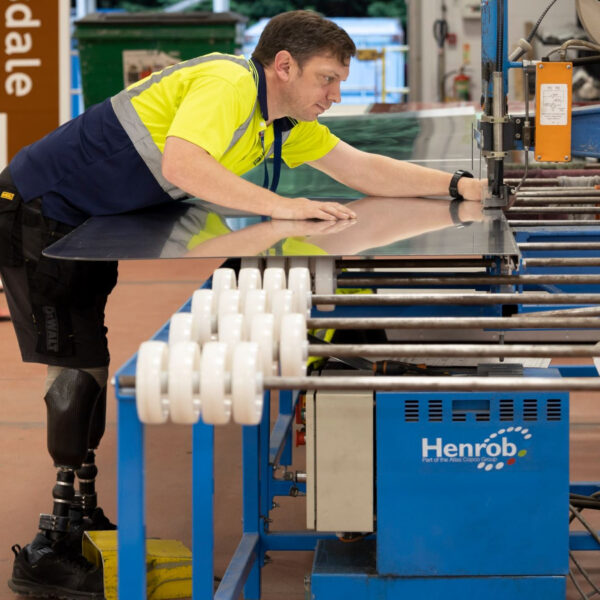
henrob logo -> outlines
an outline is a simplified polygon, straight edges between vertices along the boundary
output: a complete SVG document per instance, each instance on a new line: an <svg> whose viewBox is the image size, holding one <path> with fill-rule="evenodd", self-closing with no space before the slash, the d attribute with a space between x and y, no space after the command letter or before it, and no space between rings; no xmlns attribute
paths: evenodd
<svg viewBox="0 0 600 600"><path fill-rule="evenodd" d="M529 442L533 436L529 429L518 426L499 429L481 442L477 443L455 442L448 442L441 437L430 440L429 438L422 438L422 460L426 463L476 463L478 469L486 471L498 470L515 465L517 461L527 455Z"/></svg>

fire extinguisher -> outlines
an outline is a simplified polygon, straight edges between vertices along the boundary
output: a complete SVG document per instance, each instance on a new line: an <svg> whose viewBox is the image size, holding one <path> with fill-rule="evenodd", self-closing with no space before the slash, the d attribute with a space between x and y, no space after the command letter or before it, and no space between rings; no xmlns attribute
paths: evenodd
<svg viewBox="0 0 600 600"><path fill-rule="evenodd" d="M454 78L453 81L453 85L454 97L459 101L470 101L471 99L470 85L471 79L468 75L465 74L462 66L459 72Z"/></svg>

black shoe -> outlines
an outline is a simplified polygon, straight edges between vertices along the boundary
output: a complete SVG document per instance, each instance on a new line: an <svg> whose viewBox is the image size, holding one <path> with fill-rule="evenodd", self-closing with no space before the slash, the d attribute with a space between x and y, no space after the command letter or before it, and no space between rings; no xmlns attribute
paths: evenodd
<svg viewBox="0 0 600 600"><path fill-rule="evenodd" d="M80 554L75 553L61 542L51 542L38 533L32 544L22 548L16 544L12 548L15 558L12 577L8 582L9 588L19 594L40 597L49 597L67 600L104 600L103 575L102 570L92 565Z"/></svg>

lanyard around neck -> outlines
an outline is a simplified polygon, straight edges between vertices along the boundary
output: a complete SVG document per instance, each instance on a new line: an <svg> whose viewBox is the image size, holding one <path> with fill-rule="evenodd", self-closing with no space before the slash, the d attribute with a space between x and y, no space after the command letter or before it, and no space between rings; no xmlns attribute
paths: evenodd
<svg viewBox="0 0 600 600"><path fill-rule="evenodd" d="M273 177L270 186L269 183L269 176L267 164L266 155L264 157L264 176L263 187L275 193L278 186L281 168L282 138L282 132L278 123L274 122L273 126L274 132L273 173ZM263 150L263 154L265 154L264 137L264 133L261 133L260 137Z"/></svg>

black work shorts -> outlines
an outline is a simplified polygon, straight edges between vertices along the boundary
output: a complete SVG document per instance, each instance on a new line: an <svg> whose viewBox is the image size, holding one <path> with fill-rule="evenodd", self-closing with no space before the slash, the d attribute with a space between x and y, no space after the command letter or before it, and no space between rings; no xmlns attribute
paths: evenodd
<svg viewBox="0 0 600 600"><path fill-rule="evenodd" d="M107 298L117 282L117 262L54 260L41 254L44 249L71 231L72 227L42 216L40 199L25 203L20 200L6 169L0 175L0 238L6 242L0 246L0 272L12 321L17 337L23 361L74 368L89 368L109 365L109 356L104 315ZM17 196L9 201L18 203L7 205L1 201L14 192Z"/></svg>

